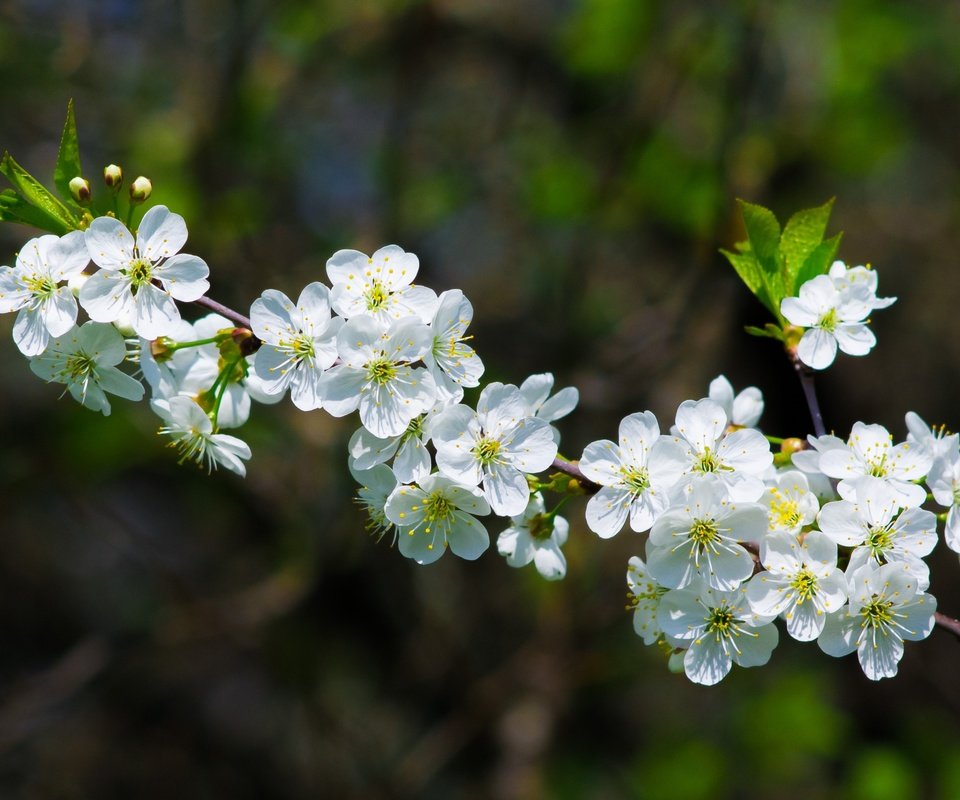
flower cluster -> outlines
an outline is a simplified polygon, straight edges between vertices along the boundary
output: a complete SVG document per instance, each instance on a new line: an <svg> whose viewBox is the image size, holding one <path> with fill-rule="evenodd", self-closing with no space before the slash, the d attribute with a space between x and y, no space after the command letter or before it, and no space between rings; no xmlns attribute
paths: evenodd
<svg viewBox="0 0 960 800"><path fill-rule="evenodd" d="M111 214L78 216L71 232L30 239L10 267L0 267L0 312L17 312L12 336L36 375L59 384L86 408L110 414L109 395L139 401L149 390L151 410L163 421L158 431L183 460L244 475L251 448L232 432L248 420L253 402L276 403L288 395L296 409L360 418L348 444L348 465L371 531L420 565L435 562L449 549L462 559L477 560L491 545L482 517L501 516L496 548L512 568L532 565L547 581L564 578L570 523L558 512L570 498L586 493L586 527L605 540L627 527L644 537L644 555L630 558L627 579L635 630L646 644L661 643L671 654L669 664L699 684L717 684L732 668L765 665L779 641L777 617L789 636L837 657L856 651L864 673L873 680L896 674L906 641L922 640L934 627L936 605L925 560L938 540L938 515L923 507L929 496L944 509L946 545L960 554L960 436L930 429L916 414L907 414L908 440L895 445L885 427L857 422L847 440L823 433L804 442L767 437L757 428L765 403L756 386L737 394L723 375L710 383L707 397L681 402L666 432L651 410L629 414L620 422L617 440L593 441L575 463L559 455L561 435L554 423L573 411L580 397L572 386L555 392L551 373L534 374L519 384L481 383L485 365L468 341L474 307L459 289L437 292L416 284L419 258L392 244L371 254L341 249L326 262L326 282L312 281L294 298L270 288L252 303L249 319L205 298L209 270L202 259L180 252L188 240L185 220L162 205L147 210L135 230L129 224L135 206L149 197L149 181L133 183L127 225ZM787 326L753 332L780 339L798 362L819 370L832 364L837 351L864 356L876 343L866 317L896 299L877 297L877 273L818 255L828 205L805 213L823 222L789 229L790 248L772 261L771 225L751 227L766 244L727 255L747 284ZM181 318L178 300L222 310L191 322ZM104 177L114 195L123 175L111 164ZM80 177L69 184L87 204L90 186ZM754 216L770 212L744 206Z"/></svg>
<svg viewBox="0 0 960 800"><path fill-rule="evenodd" d="M633 531L648 531L645 558L631 557L626 575L636 631L647 644L665 642L691 680L708 686L720 681L737 664L744 667L766 664L779 640L774 619L783 618L788 635L799 641L816 641L825 653L838 657L856 650L865 675L873 680L895 675L905 642L926 638L933 628L936 601L927 591L930 581L925 561L937 542L937 515L921 508L927 493L915 482L925 476L937 502L950 508L954 520L960 479L960 436L938 438L914 415L908 415L909 440L895 446L884 427L856 422L848 442L833 436L810 437L810 449L773 456L766 438L755 429L732 423L723 407L708 398L681 404L672 434L661 434L651 412L630 415L621 422L619 443L595 442L586 447L580 465L586 475L604 487L588 502L587 523L601 538L615 535L628 521ZM726 398L728 408L737 406L724 378L711 385L713 395ZM753 387L736 398L742 406L763 407ZM948 545L960 551L955 522L945 532ZM754 425L760 414L749 414Z"/></svg>

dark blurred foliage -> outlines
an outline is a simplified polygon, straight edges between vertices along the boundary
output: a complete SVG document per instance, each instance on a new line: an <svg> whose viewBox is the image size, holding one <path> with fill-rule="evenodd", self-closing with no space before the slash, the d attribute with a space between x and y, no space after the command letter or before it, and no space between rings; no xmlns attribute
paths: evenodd
<svg viewBox="0 0 960 800"><path fill-rule="evenodd" d="M392 241L420 255L422 284L464 290L476 307L475 340L491 380L518 381L544 369L581 388L581 407L563 425L565 454L575 457L589 440L613 436L621 415L649 407L667 425L681 399L704 396L709 379L722 372L738 387L758 384L769 398L763 428L779 436L810 431L796 380L775 343L747 338L741 326L767 320L716 250L742 237L734 201L739 195L781 215L838 196L832 231L846 230L841 256L880 268L882 292L902 299L874 320L880 344L868 359L841 358L819 381L828 424L844 437L854 419L885 423L902 439L905 410L958 428L957 243L960 11L953 2L669 2L642 0L328 0L0 2L0 143L37 175L50 176L67 98L75 99L88 178L112 161L154 180L154 198L187 216L191 251L212 264L213 297L242 310L267 286L296 294L340 247L370 250ZM118 404L110 421L85 411L33 377L13 346L5 317L0 355L0 532L0 796L30 798L620 798L954 798L960 796L960 648L945 632L908 647L899 678L872 685L856 664L783 639L768 668L735 671L712 690L667 673L660 654L635 637L623 608L625 560L641 548L629 531L603 543L584 528L581 503L571 503L570 577L558 586L506 567L493 551L471 565L450 556L422 569L365 535L344 464L351 423L283 407L257 407L245 433L255 452L247 480L177 466L147 408ZM944 611L960 612L956 557L943 548L932 560L934 588ZM7 226L0 233L5 263L32 232Z"/></svg>

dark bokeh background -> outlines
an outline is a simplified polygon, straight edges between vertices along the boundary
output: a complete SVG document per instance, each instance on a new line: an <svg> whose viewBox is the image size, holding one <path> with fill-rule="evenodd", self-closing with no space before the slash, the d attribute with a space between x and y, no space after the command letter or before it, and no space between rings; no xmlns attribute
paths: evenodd
<svg viewBox="0 0 960 800"><path fill-rule="evenodd" d="M50 177L67 98L74 97L89 178L111 161L154 180L154 198L188 217L191 251L212 264L213 297L242 310L267 286L296 294L340 247L372 250L392 241L420 255L423 284L464 290L476 306L475 341L491 379L515 382L544 369L581 389L581 408L564 423L564 452L575 457L589 440L613 436L621 415L649 407L668 425L676 406L723 371L738 388L756 383L769 397L764 429L776 435L805 434L809 424L794 377L774 343L745 337L741 327L765 316L716 251L741 237L734 197L766 204L781 216L838 196L832 231L846 230L841 256L879 268L882 292L902 299L874 319L880 345L867 359L841 358L820 382L828 425L844 436L855 419L887 424L901 439L906 409L957 428L958 189L960 185L960 9L946 2L650 2L646 0L437 0L0 2L0 143L37 175ZM623 604L625 561L640 545L628 532L602 543L584 527L581 506L571 502L570 576L558 586L506 567L493 551L471 565L449 556L423 569L365 535L343 462L352 423L283 407L257 408L244 434L255 451L246 480L177 467L146 407L117 407L110 421L89 413L33 378L8 336L4 318L0 376L0 796L30 798L536 798L954 798L960 796L960 648L943 631L908 649L898 679L872 685L852 657L837 661L784 638L767 669L736 670L719 687L704 690L666 672L660 655L634 637ZM956 556L944 550L933 557L934 587L944 611L960 613ZM0 232L4 263L32 232L7 225Z"/></svg>

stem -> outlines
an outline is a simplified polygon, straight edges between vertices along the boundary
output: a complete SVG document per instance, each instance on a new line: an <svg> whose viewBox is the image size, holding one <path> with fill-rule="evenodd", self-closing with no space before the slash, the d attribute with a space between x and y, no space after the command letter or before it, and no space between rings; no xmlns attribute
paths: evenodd
<svg viewBox="0 0 960 800"><path fill-rule="evenodd" d="M181 342L171 341L165 348L171 351L210 344L218 344L228 338L230 334L221 334L210 338L191 341Z"/></svg>
<svg viewBox="0 0 960 800"><path fill-rule="evenodd" d="M769 435L764 435L768 442L772 444L776 444L778 445L783 443L784 439L780 437L777 437Z"/></svg>
<svg viewBox="0 0 960 800"><path fill-rule="evenodd" d="M793 356L793 364L801 383L806 401L810 410L815 434L819 437L826 435L826 431L818 401L815 388L813 371L806 367L797 357Z"/></svg>
<svg viewBox="0 0 960 800"><path fill-rule="evenodd" d="M935 624L954 634L960 640L960 620L947 616L939 612L934 612Z"/></svg>
<svg viewBox="0 0 960 800"><path fill-rule="evenodd" d="M249 318L206 296L202 296L193 302L210 310L220 314L235 323L239 326L252 331L252 324Z"/></svg>
<svg viewBox="0 0 960 800"><path fill-rule="evenodd" d="M553 460L552 468L569 475L573 477L579 481L587 493L595 494L601 487L586 477L578 467L577 462L569 461L560 456Z"/></svg>

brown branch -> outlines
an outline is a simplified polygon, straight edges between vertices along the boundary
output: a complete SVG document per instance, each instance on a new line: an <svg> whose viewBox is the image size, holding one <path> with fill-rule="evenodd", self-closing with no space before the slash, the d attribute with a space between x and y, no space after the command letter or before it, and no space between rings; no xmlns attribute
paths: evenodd
<svg viewBox="0 0 960 800"><path fill-rule="evenodd" d="M579 468L578 461L568 461L559 456L553 460L552 468L570 476L574 478L579 482L586 493L591 494L597 493L602 487L595 483L585 476Z"/></svg>
<svg viewBox="0 0 960 800"><path fill-rule="evenodd" d="M948 616L940 612L935 612L934 618L935 620L935 624L952 633L960 640L960 620Z"/></svg>
<svg viewBox="0 0 960 800"><path fill-rule="evenodd" d="M252 330L252 324L249 318L206 296L202 296L193 302L225 317L241 327Z"/></svg>

